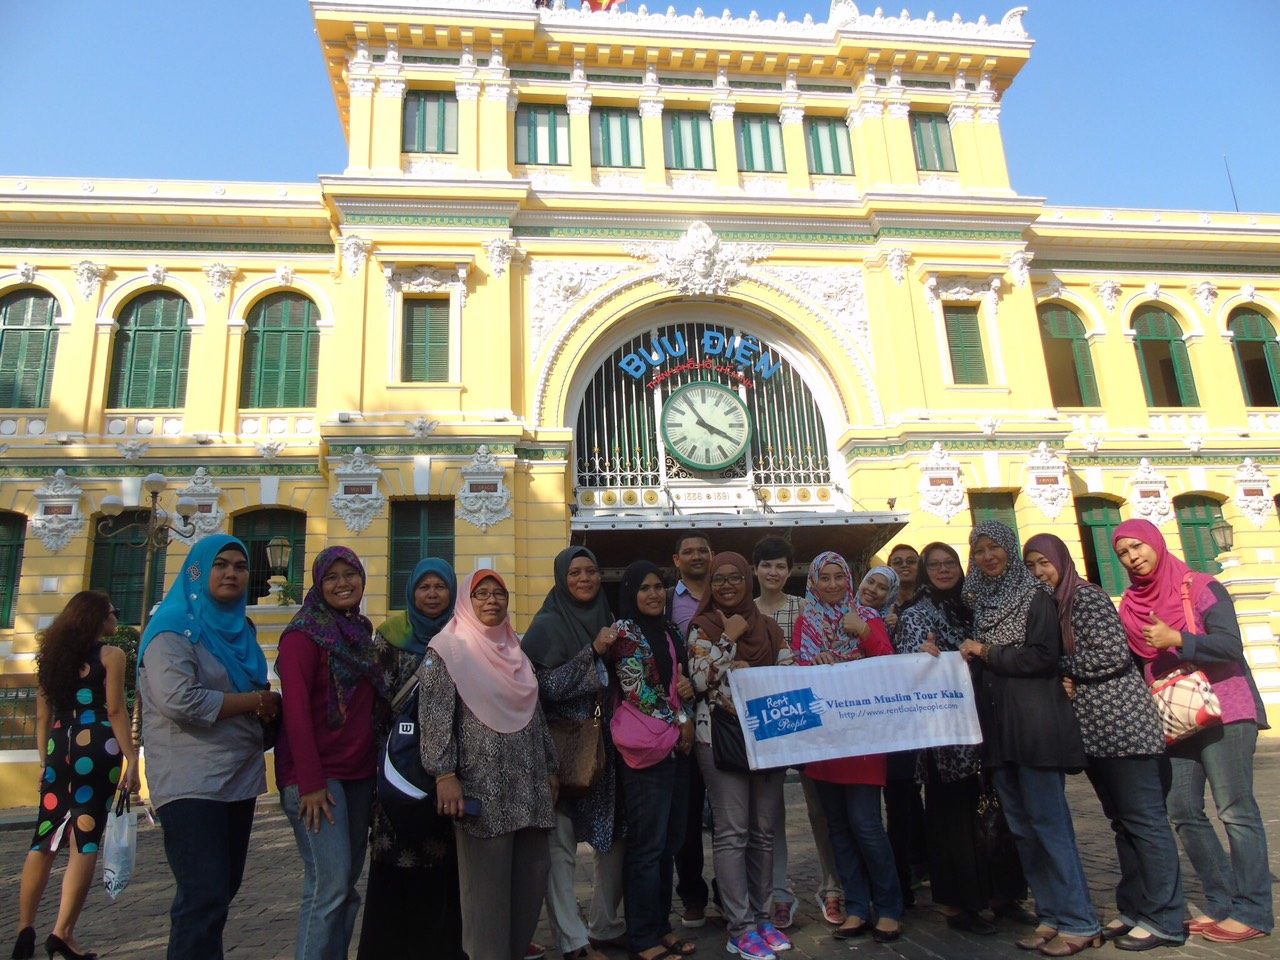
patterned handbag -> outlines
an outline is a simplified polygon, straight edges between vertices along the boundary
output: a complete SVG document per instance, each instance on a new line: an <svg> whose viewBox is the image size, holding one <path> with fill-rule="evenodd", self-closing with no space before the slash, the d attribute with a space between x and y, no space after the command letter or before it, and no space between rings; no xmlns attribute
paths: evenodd
<svg viewBox="0 0 1280 960"><path fill-rule="evenodd" d="M605 745L603 739L601 701L598 693L592 716L580 720L550 719L548 724L558 755L559 796L564 799L573 799L585 796L596 786L604 772L606 764Z"/></svg>
<svg viewBox="0 0 1280 960"><path fill-rule="evenodd" d="M1221 704L1206 674L1193 663L1186 663L1154 680L1149 684L1162 721L1167 744L1173 744L1221 721ZM1190 574L1182 582L1181 592L1185 618L1188 626L1194 626L1196 622L1189 594Z"/></svg>

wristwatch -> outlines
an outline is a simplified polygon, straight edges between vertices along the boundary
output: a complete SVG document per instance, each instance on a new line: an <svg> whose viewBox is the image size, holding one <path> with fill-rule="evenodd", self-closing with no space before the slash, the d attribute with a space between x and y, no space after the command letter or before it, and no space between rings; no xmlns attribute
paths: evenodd
<svg viewBox="0 0 1280 960"><path fill-rule="evenodd" d="M684 724L690 719L682 707L681 710L677 713L676 718L677 724Z"/></svg>

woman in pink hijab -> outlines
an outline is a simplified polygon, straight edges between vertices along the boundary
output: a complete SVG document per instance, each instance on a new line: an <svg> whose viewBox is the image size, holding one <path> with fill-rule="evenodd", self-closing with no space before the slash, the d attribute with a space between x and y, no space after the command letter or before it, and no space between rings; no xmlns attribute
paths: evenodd
<svg viewBox="0 0 1280 960"><path fill-rule="evenodd" d="M1216 942L1239 942L1267 935L1274 927L1266 836L1253 788L1253 760L1259 729L1267 729L1265 710L1247 663L1232 600L1223 585L1207 574L1191 571L1184 562L1171 554L1159 529L1144 519L1122 522L1113 535L1113 548L1132 580L1119 609L1130 648L1143 666L1147 683L1189 662L1204 670L1221 703L1222 721L1168 747L1173 779L1167 801L1169 818L1205 890L1205 909L1188 924L1189 931ZM1204 811L1206 781L1210 786L1230 847L1229 859Z"/></svg>
<svg viewBox="0 0 1280 960"><path fill-rule="evenodd" d="M538 686L533 668L508 620L509 593L501 576L484 568L461 581L454 617L432 640L418 672L422 768L435 775L438 814L455 818L463 930L463 948L470 957L522 960L539 918L549 866L548 834L555 824L556 752L539 703Z"/></svg>

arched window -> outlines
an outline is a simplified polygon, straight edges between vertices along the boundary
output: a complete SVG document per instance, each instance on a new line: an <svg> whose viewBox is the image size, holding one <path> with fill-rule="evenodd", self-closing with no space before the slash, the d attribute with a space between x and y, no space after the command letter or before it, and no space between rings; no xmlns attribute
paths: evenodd
<svg viewBox="0 0 1280 960"><path fill-rule="evenodd" d="M302 595L303 574L306 568L305 544L307 515L303 512L291 509L273 508L249 511L233 518L232 534L244 543L248 551L250 574L247 596L249 604L254 604L269 593L268 579L272 576L267 553L267 545L274 537L286 537L293 547L287 576L294 601L301 602Z"/></svg>
<svg viewBox="0 0 1280 960"><path fill-rule="evenodd" d="M147 552L145 544L149 511L127 510L116 516L103 521L101 535L95 537L92 549L89 588L107 591L115 606L122 611L121 624L140 625L144 607L144 582ZM146 606L151 607L163 597L166 547L154 551L149 594L145 600ZM135 525L127 533L115 534L131 524Z"/></svg>
<svg viewBox="0 0 1280 960"><path fill-rule="evenodd" d="M140 294L128 302L120 313L112 351L108 408L168 409L184 406L190 345L189 306L183 298L167 290L155 290Z"/></svg>
<svg viewBox="0 0 1280 960"><path fill-rule="evenodd" d="M1160 307L1146 305L1136 312L1133 325L1138 362L1148 405L1155 407L1194 407L1200 404L1181 328L1175 319Z"/></svg>
<svg viewBox="0 0 1280 960"><path fill-rule="evenodd" d="M306 408L315 406L319 350L319 335L316 326L316 307L309 298L292 292L279 292L267 296L257 302L249 313L244 343L240 397L240 406L244 409L273 408Z"/></svg>
<svg viewBox="0 0 1280 960"><path fill-rule="evenodd" d="M26 531L26 517L22 514L0 510L0 629L13 628L14 618Z"/></svg>
<svg viewBox="0 0 1280 960"><path fill-rule="evenodd" d="M1280 407L1280 348L1274 328L1268 319L1258 311L1241 307L1232 312L1228 325L1232 335L1233 348L1246 405L1262 407Z"/></svg>
<svg viewBox="0 0 1280 960"><path fill-rule="evenodd" d="M1040 332L1052 399L1056 407L1095 407L1100 405L1089 345L1085 337L1085 328L1078 316L1062 303L1048 303L1038 309Z"/></svg>
<svg viewBox="0 0 1280 960"><path fill-rule="evenodd" d="M1086 575L1088 580L1101 586L1112 596L1119 596L1128 586L1128 578L1114 551L1112 540L1115 530L1121 523L1120 509L1114 501L1093 497L1080 497L1075 502L1078 524L1086 567Z"/></svg>
<svg viewBox="0 0 1280 960"><path fill-rule="evenodd" d="M56 321L61 312L56 298L42 290L29 288L13 292L0 299L0 408L37 408L48 407L58 341Z"/></svg>
<svg viewBox="0 0 1280 960"><path fill-rule="evenodd" d="M1224 518L1218 501L1199 495L1183 495L1173 500L1185 561L1191 569L1212 574L1221 573L1221 567L1216 561L1217 551L1210 532L1211 525Z"/></svg>

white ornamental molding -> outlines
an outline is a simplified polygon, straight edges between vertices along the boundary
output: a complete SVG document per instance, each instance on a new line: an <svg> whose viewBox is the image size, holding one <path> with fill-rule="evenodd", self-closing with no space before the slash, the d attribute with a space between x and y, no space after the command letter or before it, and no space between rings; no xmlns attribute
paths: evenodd
<svg viewBox="0 0 1280 960"><path fill-rule="evenodd" d="M352 454L341 458L342 465L335 468L333 472L338 482L338 491L330 499L330 503L336 513L345 523L350 532L359 533L366 529L374 517L381 515L387 500L378 490L383 473L372 458L366 455L361 447L356 447Z"/></svg>
<svg viewBox="0 0 1280 960"><path fill-rule="evenodd" d="M146 275L153 284L160 285L164 285L167 275L167 270L162 264L151 264L146 269Z"/></svg>
<svg viewBox="0 0 1280 960"><path fill-rule="evenodd" d="M425 294L447 292L457 295L460 310L465 306L467 291L466 281L469 271L469 264L461 263L453 270L438 267L418 266L404 272L395 271L389 267L384 270L386 281L386 301L391 304L396 287L404 294Z"/></svg>
<svg viewBox="0 0 1280 960"><path fill-rule="evenodd" d="M576 84L585 84L587 79L584 60L580 59L575 59L573 63L571 75L571 81Z"/></svg>
<svg viewBox="0 0 1280 960"><path fill-rule="evenodd" d="M860 350L870 357L872 350L869 314L861 268L761 267L751 273L752 280L763 281L772 278L779 282L766 285L782 292L794 301L803 302L816 313L825 312L840 331L855 342ZM796 297L798 292L805 300Z"/></svg>
<svg viewBox="0 0 1280 960"><path fill-rule="evenodd" d="M939 442L935 442L921 469L922 475L919 487L922 508L932 514L939 517L948 523L964 510L966 502L966 490L959 466Z"/></svg>
<svg viewBox="0 0 1280 960"><path fill-rule="evenodd" d="M187 486L176 493L180 497L188 497L196 502L196 511L188 521L193 532L188 536L183 536L176 530L171 529L169 538L189 545L193 545L206 537L221 531L227 514L218 507L221 489L213 485L213 480L206 467L198 467Z"/></svg>
<svg viewBox="0 0 1280 960"><path fill-rule="evenodd" d="M885 253L886 262L897 285L902 285L905 279L907 267L912 259L912 254L904 248L892 248Z"/></svg>
<svg viewBox="0 0 1280 960"><path fill-rule="evenodd" d="M674 193L711 194L719 191L714 179L691 173L685 173L677 176L672 176L669 182L670 189Z"/></svg>
<svg viewBox="0 0 1280 960"><path fill-rule="evenodd" d="M455 93L456 99L460 102L473 102L479 100L481 92L481 83L472 81L457 81L455 84Z"/></svg>
<svg viewBox="0 0 1280 960"><path fill-rule="evenodd" d="M402 164L402 171L409 176L424 178L450 178L456 176L458 169L454 162L440 159L434 156L406 156Z"/></svg>
<svg viewBox="0 0 1280 960"><path fill-rule="evenodd" d="M465 44L462 49L460 61L460 66L466 68L474 68L476 65L476 59L474 53L474 47L470 44Z"/></svg>
<svg viewBox="0 0 1280 960"><path fill-rule="evenodd" d="M349 77L347 82L350 95L355 96L372 96L374 92L376 82L374 77L353 75Z"/></svg>
<svg viewBox="0 0 1280 960"><path fill-rule="evenodd" d="M662 99L650 98L642 98L639 102L639 114L642 119L651 118L661 118L664 107L664 102Z"/></svg>
<svg viewBox="0 0 1280 960"><path fill-rule="evenodd" d="M788 195L789 191L787 183L783 180L773 178L766 176L753 176L751 177L744 177L742 185L744 193L750 196L772 196L779 197Z"/></svg>
<svg viewBox="0 0 1280 960"><path fill-rule="evenodd" d="M149 449L149 444L139 440L129 440L115 445L122 458L131 461L135 461L141 459Z"/></svg>
<svg viewBox="0 0 1280 960"><path fill-rule="evenodd" d="M1093 433L1088 433L1082 439L1082 443L1091 456L1095 457L1102 444L1102 438Z"/></svg>
<svg viewBox="0 0 1280 960"><path fill-rule="evenodd" d="M1161 286L1157 281L1152 281L1147 284L1144 289L1147 296L1152 299L1159 299L1161 294Z"/></svg>
<svg viewBox="0 0 1280 960"><path fill-rule="evenodd" d="M686 234L676 241L627 242L624 248L629 255L654 263L661 282L687 296L707 296L722 295L746 277L753 262L772 256L773 246L768 244L724 243L708 225L700 221L692 224Z"/></svg>
<svg viewBox="0 0 1280 960"><path fill-rule="evenodd" d="M573 306L634 269L630 265L594 264L534 259L529 271L532 287L531 346L534 357L538 356L557 323L567 316Z"/></svg>
<svg viewBox="0 0 1280 960"><path fill-rule="evenodd" d="M378 86L378 92L380 96L391 99L402 99L405 95L407 83L402 78L396 77L384 77L380 79Z"/></svg>
<svg viewBox="0 0 1280 960"><path fill-rule="evenodd" d="M1240 292L1241 297L1247 302L1254 303L1257 293L1257 289L1255 285L1247 284L1242 286Z"/></svg>
<svg viewBox="0 0 1280 960"><path fill-rule="evenodd" d="M1008 254L1005 259L1009 265L1010 271L1017 286L1022 287L1027 285L1030 279L1030 265L1034 258L1034 253L1023 251Z"/></svg>
<svg viewBox="0 0 1280 960"><path fill-rule="evenodd" d="M905 120L909 118L911 111L911 105L909 101L892 101L887 104L887 115L889 119Z"/></svg>
<svg viewBox="0 0 1280 960"><path fill-rule="evenodd" d="M814 196L825 199L857 200L860 196L856 188L846 180L833 177L826 177L811 183Z"/></svg>
<svg viewBox="0 0 1280 960"><path fill-rule="evenodd" d="M647 189L643 178L615 171L608 171L597 175L596 186L602 190L620 193L634 193L643 192Z"/></svg>
<svg viewBox="0 0 1280 960"><path fill-rule="evenodd" d="M995 104L980 106L977 111L977 119L978 123L995 124L999 122L1001 110L1000 106Z"/></svg>
<svg viewBox="0 0 1280 960"><path fill-rule="evenodd" d="M280 286L292 286L294 281L295 273L294 269L289 266L278 266L275 270L277 282Z"/></svg>
<svg viewBox="0 0 1280 960"><path fill-rule="evenodd" d="M953 126L966 123L972 123L975 118L975 107L969 104L959 102L955 102L950 107L948 114L948 118L949 124Z"/></svg>
<svg viewBox="0 0 1280 960"><path fill-rule="evenodd" d="M510 505L512 494L505 486L504 471L487 445L480 445L468 466L462 469L463 485L458 494L456 514L458 518L478 527L485 532L498 523L512 516Z"/></svg>
<svg viewBox="0 0 1280 960"><path fill-rule="evenodd" d="M387 48L384 62L387 64L397 64L402 63L402 59L399 47L398 41L389 39L387 43Z"/></svg>
<svg viewBox="0 0 1280 960"><path fill-rule="evenodd" d="M720 66L717 70L715 81L715 88L725 90L730 89L728 70L727 66Z"/></svg>
<svg viewBox="0 0 1280 960"><path fill-rule="evenodd" d="M1000 284L999 278L982 279L960 276L943 276L931 275L926 282L925 287L926 297L931 307L937 306L944 302L972 302L987 299L990 307L994 310L998 303Z"/></svg>
<svg viewBox="0 0 1280 960"><path fill-rule="evenodd" d="M254 445L258 455L267 460L273 460L279 457L281 453L285 450L287 445L283 441L277 440L269 440L261 442L256 442Z"/></svg>
<svg viewBox="0 0 1280 960"><path fill-rule="evenodd" d="M520 251L516 244L512 242L510 238L500 237L489 240L485 245L485 250L496 277L501 278L504 274L513 257L520 257Z"/></svg>
<svg viewBox="0 0 1280 960"><path fill-rule="evenodd" d="M1105 280L1092 283L1089 288L1101 297L1104 308L1110 313L1114 313L1117 308L1122 290L1121 284L1115 280Z"/></svg>
<svg viewBox="0 0 1280 960"><path fill-rule="evenodd" d="M348 274L353 277L357 276L365 264L371 245L369 240L353 235L343 238L340 246L342 257L347 267Z"/></svg>
<svg viewBox="0 0 1280 960"><path fill-rule="evenodd" d="M1057 519L1063 508L1070 499L1070 489L1067 478L1067 464L1042 441L1027 462L1028 482L1025 489L1028 496L1048 519Z"/></svg>
<svg viewBox="0 0 1280 960"><path fill-rule="evenodd" d="M28 284L33 282L37 272L37 268L34 264L25 261L17 264L16 271L21 281Z"/></svg>
<svg viewBox="0 0 1280 960"><path fill-rule="evenodd" d="M885 104L877 100L864 100L855 106L849 107L846 112L846 126L851 129L856 129L866 120L879 119L884 116Z"/></svg>
<svg viewBox="0 0 1280 960"><path fill-rule="evenodd" d="M1148 520L1158 527L1165 524L1175 516L1167 480L1145 457L1140 460L1139 467L1128 481L1134 493L1129 498L1133 506L1135 515Z"/></svg>
<svg viewBox="0 0 1280 960"><path fill-rule="evenodd" d="M408 424L409 431L413 437L420 440L424 440L430 437L440 425L440 420L430 420L424 416L420 416Z"/></svg>
<svg viewBox="0 0 1280 960"><path fill-rule="evenodd" d="M1187 289L1196 299L1202 311L1207 317L1211 315L1214 304L1218 296L1218 290L1215 284L1207 280L1197 284L1189 285Z"/></svg>
<svg viewBox="0 0 1280 960"><path fill-rule="evenodd" d="M501 102L507 102L512 91L511 84L504 82L500 82L486 81L484 88L484 97L486 101Z"/></svg>
<svg viewBox="0 0 1280 960"><path fill-rule="evenodd" d="M1275 505L1270 492L1270 479L1258 466L1252 458L1245 458L1235 475L1235 505L1257 528L1263 527L1271 515Z"/></svg>
<svg viewBox="0 0 1280 960"><path fill-rule="evenodd" d="M736 109L736 104L730 101L714 101L710 107L710 116L712 121L732 121L735 115Z"/></svg>
<svg viewBox="0 0 1280 960"><path fill-rule="evenodd" d="M919 181L919 188L924 192L940 194L960 194L964 192L963 186L958 179L935 173Z"/></svg>
<svg viewBox="0 0 1280 960"><path fill-rule="evenodd" d="M107 266L84 260L74 265L72 269L76 279L82 300L89 301L97 291L100 284L107 272Z"/></svg>
<svg viewBox="0 0 1280 960"><path fill-rule="evenodd" d="M779 115L780 125L784 125L803 124L805 116L805 109L803 105L797 104L782 104L779 109Z"/></svg>
<svg viewBox="0 0 1280 960"><path fill-rule="evenodd" d="M567 111L570 116L586 116L590 114L592 105L592 97L588 95L576 95L567 97Z"/></svg>
<svg viewBox="0 0 1280 960"><path fill-rule="evenodd" d="M58 469L44 487L37 489L34 495L38 505L37 514L30 524L33 532L51 553L57 553L67 546L71 539L81 531L85 524L85 518L80 512L81 488L67 477L63 469Z"/></svg>
<svg viewBox="0 0 1280 960"><path fill-rule="evenodd" d="M1001 419L989 415L979 422L979 426L982 432L986 436L991 437L995 436L1003 422Z"/></svg>
<svg viewBox="0 0 1280 960"><path fill-rule="evenodd" d="M206 276L216 302L220 303L228 293L231 284L239 271L236 267L220 263L204 266L203 271Z"/></svg>
<svg viewBox="0 0 1280 960"><path fill-rule="evenodd" d="M567 190L573 185L569 174L554 169L542 168L536 168L529 173L530 186L537 190Z"/></svg>
<svg viewBox="0 0 1280 960"><path fill-rule="evenodd" d="M1204 443L1203 437L1198 434L1191 434L1185 438L1185 444L1193 455L1199 455Z"/></svg>

